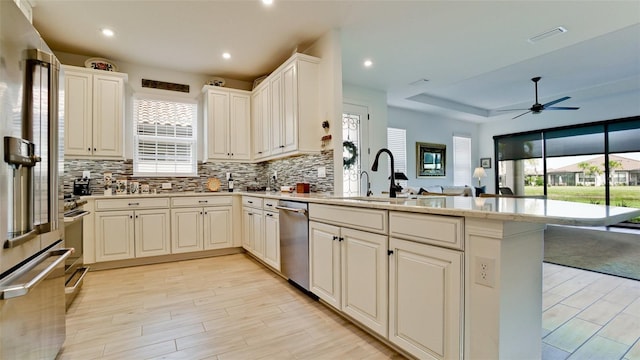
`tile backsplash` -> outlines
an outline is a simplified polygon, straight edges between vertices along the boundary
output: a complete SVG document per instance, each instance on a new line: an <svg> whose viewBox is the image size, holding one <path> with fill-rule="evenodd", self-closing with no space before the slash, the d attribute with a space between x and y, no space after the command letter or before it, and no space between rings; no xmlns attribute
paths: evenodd
<svg viewBox="0 0 640 360"><path fill-rule="evenodd" d="M62 177L65 193L72 193L74 180L82 177L83 171L90 171L91 175L90 187L93 194L103 194L103 173L111 172L114 180L123 178L143 184L149 184L152 193L154 189L159 193L166 192L197 191L206 191L207 178L216 177L221 181L223 191L227 191L226 173L230 172L233 176L235 189L244 191L249 187L266 187L268 178L277 172L277 181L271 184L272 188L278 189L282 186L294 186L299 182L309 182L311 192L333 192L334 173L333 164L333 149L316 154L307 154L259 163L241 163L218 161L198 164L198 177L133 177L133 160L91 160L65 159L64 170ZM326 167L326 177L318 179L317 172L318 167ZM161 189L162 183L172 183L172 190Z"/></svg>

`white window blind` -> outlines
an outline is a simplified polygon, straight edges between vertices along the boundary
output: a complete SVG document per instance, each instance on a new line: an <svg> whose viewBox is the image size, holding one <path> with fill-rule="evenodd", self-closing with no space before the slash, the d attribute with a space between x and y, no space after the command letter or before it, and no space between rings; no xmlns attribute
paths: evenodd
<svg viewBox="0 0 640 360"><path fill-rule="evenodd" d="M471 151L471 138L460 136L453 136L453 181L455 186L459 186L470 185L472 180Z"/></svg>
<svg viewBox="0 0 640 360"><path fill-rule="evenodd" d="M196 151L197 145L196 141L197 103L161 100L146 98L135 98L133 112L134 134L134 175L155 176L173 176L177 175L188 176L197 175L197 158Z"/></svg>
<svg viewBox="0 0 640 360"><path fill-rule="evenodd" d="M392 128L387 128L387 148L393 153L394 159L395 172L401 172L407 175L406 146L406 129ZM407 180L401 180L397 182L402 186L405 187L407 186ZM389 174L390 177L390 171Z"/></svg>

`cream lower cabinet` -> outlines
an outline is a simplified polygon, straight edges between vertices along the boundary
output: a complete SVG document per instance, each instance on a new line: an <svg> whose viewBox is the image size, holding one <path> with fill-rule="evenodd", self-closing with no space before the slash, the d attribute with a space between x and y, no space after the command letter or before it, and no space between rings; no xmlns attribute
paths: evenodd
<svg viewBox="0 0 640 360"><path fill-rule="evenodd" d="M150 209L151 210L119 211L96 212L96 261L120 260L138 257L165 255L170 253L170 226L168 209Z"/></svg>
<svg viewBox="0 0 640 360"><path fill-rule="evenodd" d="M420 359L462 359L464 302L463 295L463 254L462 247L464 222L463 218L398 212L389 212L389 340L401 348Z"/></svg>
<svg viewBox="0 0 640 360"><path fill-rule="evenodd" d="M264 245L263 222L263 214L262 210L245 207L243 209L243 248L259 258L264 258Z"/></svg>
<svg viewBox="0 0 640 360"><path fill-rule="evenodd" d="M273 211L268 211L264 210L264 231L263 235L264 241L264 254L263 261L278 271L281 271L280 254L279 212ZM272 200L266 199L265 202L265 208L268 204Z"/></svg>
<svg viewBox="0 0 640 360"><path fill-rule="evenodd" d="M310 278L310 290L327 303L361 323L382 336L387 337L387 236L310 221L309 226Z"/></svg>
<svg viewBox="0 0 640 360"><path fill-rule="evenodd" d="M228 248L233 246L232 225L232 196L216 196L214 197L180 197L172 198L172 208L171 212L172 230L171 253L183 253L187 252Z"/></svg>

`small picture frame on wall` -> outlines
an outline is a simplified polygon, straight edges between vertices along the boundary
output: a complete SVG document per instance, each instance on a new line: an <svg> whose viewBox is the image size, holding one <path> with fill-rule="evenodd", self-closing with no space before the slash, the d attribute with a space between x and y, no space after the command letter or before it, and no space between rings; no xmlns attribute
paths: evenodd
<svg viewBox="0 0 640 360"><path fill-rule="evenodd" d="M480 164L482 168L488 169L491 168L491 158L481 158L480 160Z"/></svg>

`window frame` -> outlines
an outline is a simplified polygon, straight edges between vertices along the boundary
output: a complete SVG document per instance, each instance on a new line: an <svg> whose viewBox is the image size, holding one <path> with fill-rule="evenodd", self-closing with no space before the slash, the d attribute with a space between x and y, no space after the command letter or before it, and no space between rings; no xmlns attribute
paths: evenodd
<svg viewBox="0 0 640 360"><path fill-rule="evenodd" d="M144 93L140 93L133 96L132 107L132 121L133 139L132 143L133 161L133 177L198 177L198 127L199 101L188 98L160 96ZM191 137L175 137L176 132L174 129L174 136L156 135L139 134L138 129L139 119L137 115L138 107L138 101L143 100L171 103L191 106L192 115L191 126ZM172 166L175 168L181 164L190 166L190 171L186 172L172 171L159 172L157 169L158 156L154 159L156 166L156 171L152 172L141 172L139 167L140 163L140 141L149 141L159 143L175 145L191 145L191 154L189 163L174 162Z"/></svg>

